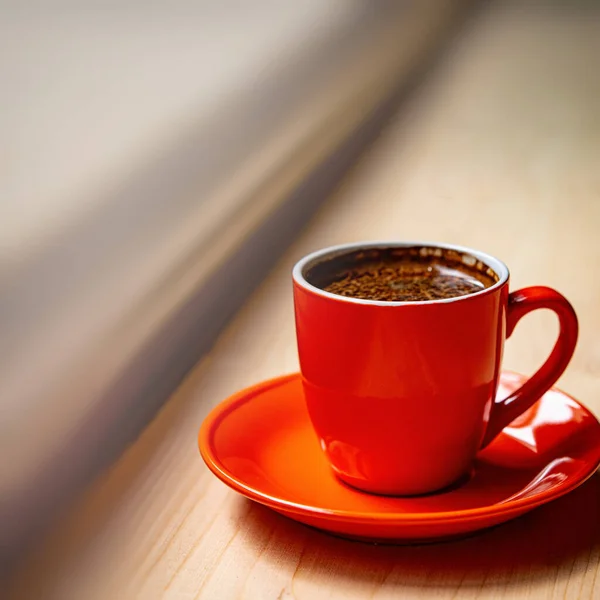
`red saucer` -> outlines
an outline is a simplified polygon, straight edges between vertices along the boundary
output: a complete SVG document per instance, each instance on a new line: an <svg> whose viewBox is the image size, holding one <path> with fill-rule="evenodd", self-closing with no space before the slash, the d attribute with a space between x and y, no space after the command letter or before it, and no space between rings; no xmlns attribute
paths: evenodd
<svg viewBox="0 0 600 600"><path fill-rule="evenodd" d="M504 430L488 448L479 455L469 478L442 492L421 497L389 497L367 494L349 487L335 477L324 457L306 411L300 375L294 374L264 382L239 392L216 407L204 421L199 434L199 445L203 459L216 476L236 491L297 521L347 537L393 542L411 542L452 537L495 525L516 517L573 490L593 474L600 463L600 425L592 413L572 398L557 389L547 392L538 403ZM504 397L523 383L525 376L503 372L498 394Z"/></svg>

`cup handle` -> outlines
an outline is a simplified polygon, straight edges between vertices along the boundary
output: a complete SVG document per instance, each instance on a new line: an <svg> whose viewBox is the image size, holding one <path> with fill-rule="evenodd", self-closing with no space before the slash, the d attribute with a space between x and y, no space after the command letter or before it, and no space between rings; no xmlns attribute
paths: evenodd
<svg viewBox="0 0 600 600"><path fill-rule="evenodd" d="M559 332L557 340L550 355L540 369L518 389L504 399L496 400L492 406L489 420L481 448L485 447L507 426L517 417L532 406L556 381L566 368L574 352L578 335L578 321L574 309L565 297L551 288L540 286L535 286L512 292L508 299L506 338L510 337L520 319L530 312L537 309L549 309L555 312L559 320Z"/></svg>

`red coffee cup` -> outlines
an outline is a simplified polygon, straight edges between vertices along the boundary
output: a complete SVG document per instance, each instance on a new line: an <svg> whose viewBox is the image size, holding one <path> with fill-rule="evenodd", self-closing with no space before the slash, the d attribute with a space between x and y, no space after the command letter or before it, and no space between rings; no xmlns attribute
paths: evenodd
<svg viewBox="0 0 600 600"><path fill-rule="evenodd" d="M298 349L308 412L322 448L334 472L342 480L359 489L377 494L410 495L432 492L448 486L467 473L479 449L483 448L507 425L536 402L557 380L571 359L577 341L578 325L576 314L567 299L551 288L535 286L509 293L509 270L503 262L482 252L453 245L418 242L369 242L326 248L304 257L293 268L294 295ZM358 250L410 247L426 248L430 252L453 252L468 265L478 261L498 280L493 285L476 293L433 301L393 302L358 299L329 293L311 284L311 270L317 265L338 261ZM536 309L550 309L558 315L561 332L547 361L522 387L507 398L495 399L504 343L521 317Z"/></svg>

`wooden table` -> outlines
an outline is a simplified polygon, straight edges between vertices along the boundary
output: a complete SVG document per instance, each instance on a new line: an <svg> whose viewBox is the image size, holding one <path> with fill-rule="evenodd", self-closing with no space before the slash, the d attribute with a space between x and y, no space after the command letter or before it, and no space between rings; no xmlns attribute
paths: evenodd
<svg viewBox="0 0 600 600"><path fill-rule="evenodd" d="M600 414L600 280L597 269L600 258L600 110L600 10L591 6L570 10L557 6L520 8L499 4L482 10L426 82L400 109L398 116L279 263L204 360L194 370L142 436L129 449L119 462L83 496L16 574L13 597L53 599L135 598L300 600L421 598L600 599L600 477L596 475L577 491L518 520L464 541L420 547L387 547L348 542L314 531L239 497L214 478L201 463L196 446L196 430L209 409L232 392L259 380L297 369L290 288L290 266L306 252L326 245L363 239L431 239L469 245L499 256L512 267L513 287L539 283L556 287L571 299L580 316L581 334L576 356L559 384ZM505 366L531 373L549 350L556 331L552 316L541 313L527 318L507 345Z"/></svg>

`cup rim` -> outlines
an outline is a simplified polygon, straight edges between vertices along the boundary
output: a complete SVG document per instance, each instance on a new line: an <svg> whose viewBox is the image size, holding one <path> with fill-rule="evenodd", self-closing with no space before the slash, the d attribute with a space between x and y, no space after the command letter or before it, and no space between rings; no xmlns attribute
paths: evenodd
<svg viewBox="0 0 600 600"><path fill-rule="evenodd" d="M453 244L423 241L387 241L374 241L356 242L331 246L315 251L305 256L294 265L292 272L293 281L299 286L312 293L327 299L361 305L386 307L409 306L420 306L440 304L446 304L473 299L493 292L503 286L509 280L509 270L505 263L491 255L484 252L467 247ZM343 296L322 290L307 281L303 273L306 267L315 261L331 259L350 251L364 249L409 248L412 247L422 247L439 248L445 250L453 250L463 254L471 255L491 268L499 277L498 281L491 286L480 291L455 297L432 300L408 301L386 301L357 298Z"/></svg>

